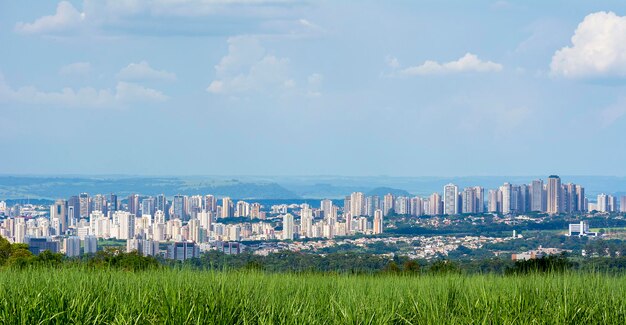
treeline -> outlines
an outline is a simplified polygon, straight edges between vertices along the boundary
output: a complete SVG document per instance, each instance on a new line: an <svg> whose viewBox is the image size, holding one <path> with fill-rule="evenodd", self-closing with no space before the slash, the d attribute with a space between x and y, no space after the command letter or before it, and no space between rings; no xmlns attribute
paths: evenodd
<svg viewBox="0 0 626 325"><path fill-rule="evenodd" d="M27 244L17 243L12 243L0 236L0 266L5 267L17 268L36 267L56 267L73 265L91 268L113 268L133 271L151 269L162 267L165 264L153 257L142 256L136 252L127 253L118 248L107 248L91 255L86 255L76 258L69 258L61 253L53 253L47 249L36 256L29 250Z"/></svg>

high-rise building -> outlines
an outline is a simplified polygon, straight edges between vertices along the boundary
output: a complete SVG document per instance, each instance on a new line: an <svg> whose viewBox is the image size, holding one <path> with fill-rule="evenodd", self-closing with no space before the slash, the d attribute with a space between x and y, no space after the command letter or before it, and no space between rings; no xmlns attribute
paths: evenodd
<svg viewBox="0 0 626 325"><path fill-rule="evenodd" d="M91 204L90 203L90 198L88 194L86 193L81 193L79 196L79 213L80 213L79 217L82 218L86 219L89 217Z"/></svg>
<svg viewBox="0 0 626 325"><path fill-rule="evenodd" d="M300 225L301 236L308 237L313 237L313 216L312 209L306 204L302 207L301 212L301 227Z"/></svg>
<svg viewBox="0 0 626 325"><path fill-rule="evenodd" d="M223 199L222 197L222 218L226 218L233 217L234 215L234 205L232 200L228 197L224 197Z"/></svg>
<svg viewBox="0 0 626 325"><path fill-rule="evenodd" d="M477 213L484 213L485 211L484 191L484 187L476 186L472 189L474 189L476 203L475 204Z"/></svg>
<svg viewBox="0 0 626 325"><path fill-rule="evenodd" d="M327 219L330 215L332 210L333 204L332 200L328 199L323 199L325 200L321 200L320 204L320 208L322 211L325 219Z"/></svg>
<svg viewBox="0 0 626 325"><path fill-rule="evenodd" d="M288 213L284 215L283 216L283 226L282 239L285 240L293 240L294 238L294 216Z"/></svg>
<svg viewBox="0 0 626 325"><path fill-rule="evenodd" d="M140 208L139 195L137 194L132 194L127 197L128 204L127 202L128 208L128 212L136 216L139 216L140 214L139 212Z"/></svg>
<svg viewBox="0 0 626 325"><path fill-rule="evenodd" d="M216 212L217 210L217 200L215 196L211 195L205 195L204 200L204 207L206 211L212 212Z"/></svg>
<svg viewBox="0 0 626 325"><path fill-rule="evenodd" d="M394 198L393 194L389 193L383 197L383 214L384 216L388 216L390 213L394 211Z"/></svg>
<svg viewBox="0 0 626 325"><path fill-rule="evenodd" d="M410 200L408 197L402 196L398 196L400 197L396 197L394 205L394 212L398 215L405 215L410 214Z"/></svg>
<svg viewBox="0 0 626 325"><path fill-rule="evenodd" d="M60 233L55 235L60 235L64 233L68 228L67 202L64 200L56 200L54 204L51 206L50 217L51 220L55 218L59 219L60 229Z"/></svg>
<svg viewBox="0 0 626 325"><path fill-rule="evenodd" d="M381 209L377 209L374 214L373 233L376 234L382 234L383 232L384 227L383 220L383 212Z"/></svg>
<svg viewBox="0 0 626 325"><path fill-rule="evenodd" d="M626 196L621 196L619 202L619 212L623 212L622 213L626 212Z"/></svg>
<svg viewBox="0 0 626 325"><path fill-rule="evenodd" d="M84 254L95 254L97 251L97 237L94 235L86 235L84 239L84 246L83 244L84 250Z"/></svg>
<svg viewBox="0 0 626 325"><path fill-rule="evenodd" d="M66 256L71 257L76 257L80 256L80 238L77 236L71 236L69 237L64 239L64 251Z"/></svg>
<svg viewBox="0 0 626 325"><path fill-rule="evenodd" d="M443 198L444 210L444 214L451 215L455 215L459 213L458 206L459 208L459 197L458 186L450 183L444 186L443 192L444 194Z"/></svg>
<svg viewBox="0 0 626 325"><path fill-rule="evenodd" d="M156 210L155 198L151 197L150 197L143 199L141 202L141 215L148 215L153 216Z"/></svg>
<svg viewBox="0 0 626 325"><path fill-rule="evenodd" d="M172 202L172 219L178 219L185 220L186 218L186 210L185 203L186 205L186 200L185 196L181 195L175 195Z"/></svg>
<svg viewBox="0 0 626 325"><path fill-rule="evenodd" d="M108 207L108 211L113 212L118 211L119 209L119 205L118 198L116 194L111 193L109 197Z"/></svg>
<svg viewBox="0 0 626 325"><path fill-rule="evenodd" d="M476 213L477 211L476 203L477 203L476 197L476 193L473 187L471 188L465 188L461 194L462 198L462 210L461 212L465 214L470 213Z"/></svg>
<svg viewBox="0 0 626 325"><path fill-rule="evenodd" d="M429 199L429 215L442 215L443 213L443 206L441 196L439 193L432 193Z"/></svg>
<svg viewBox="0 0 626 325"><path fill-rule="evenodd" d="M561 213L562 209L562 189L560 176L552 175L548 177L547 188L547 214L556 214Z"/></svg>
<svg viewBox="0 0 626 325"><path fill-rule="evenodd" d="M199 246L192 242L174 242L168 246L167 253L167 258L174 260L183 261L187 259L195 258L199 257Z"/></svg>
<svg viewBox="0 0 626 325"><path fill-rule="evenodd" d="M506 215L511 213L512 211L511 198L512 200L512 185L509 183L505 183L500 187L501 199L501 205L500 210L502 214Z"/></svg>
<svg viewBox="0 0 626 325"><path fill-rule="evenodd" d="M353 217L355 217L365 215L364 211L365 205L365 201L364 194L361 192L353 192L350 197L350 212Z"/></svg>
<svg viewBox="0 0 626 325"><path fill-rule="evenodd" d="M607 194L602 193L597 196L596 210L599 212L608 212L609 210L609 199Z"/></svg>
<svg viewBox="0 0 626 325"><path fill-rule="evenodd" d="M533 180L530 187L530 202L531 200L530 207L531 211L536 212L546 212L545 204L546 206L546 198L544 189L544 185L542 180Z"/></svg>
<svg viewBox="0 0 626 325"><path fill-rule="evenodd" d="M488 206L487 211L490 213L497 213L501 212L500 209L499 204L500 190L493 190L493 189L488 191Z"/></svg>
<svg viewBox="0 0 626 325"><path fill-rule="evenodd" d="M99 194L97 194L92 198L91 203L92 206L90 212L97 211L101 212L106 215L108 207L107 206L107 200L105 195Z"/></svg>
<svg viewBox="0 0 626 325"><path fill-rule="evenodd" d="M577 207L577 211L580 212L584 212L586 211L585 198L585 192L584 188L580 185L576 185L576 189Z"/></svg>

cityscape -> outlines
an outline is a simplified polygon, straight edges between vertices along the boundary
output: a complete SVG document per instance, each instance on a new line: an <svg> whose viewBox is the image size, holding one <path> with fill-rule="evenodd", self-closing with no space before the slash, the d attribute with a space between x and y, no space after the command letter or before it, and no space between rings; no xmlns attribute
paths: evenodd
<svg viewBox="0 0 626 325"><path fill-rule="evenodd" d="M509 0L436 1L188 0L0 0L0 324L626 324L626 131L626 1L594 0L513 1Z"/></svg>
<svg viewBox="0 0 626 325"><path fill-rule="evenodd" d="M496 189L485 189L479 186L461 188L451 183L443 186L442 192L434 193L427 197L394 195L390 193L382 196L353 192L342 200L321 199L318 205L306 203L286 203L269 205L207 194L199 195L150 196L134 194L121 198L114 194L93 194L83 193L64 199L59 199L49 206L38 206L29 204L8 206L4 201L0 202L0 213L3 217L0 229L0 235L15 243L27 243L35 253L48 249L72 257L96 253L99 248L99 241L112 240L125 241L127 252L138 251L141 255L183 260L200 256L200 251L217 250L236 254L248 250L260 255L285 250L301 251L337 246L352 240L363 243L374 243L382 239L395 243L406 239L387 233L399 217L439 229L439 222L450 223L446 217L461 216L466 219L479 219L486 214L498 218L491 223L503 222L510 218L523 218L528 215L548 219L556 215L584 215L626 213L626 194L619 197L602 193L589 200L582 185L562 182L560 176L552 175L545 181L538 179L528 184L517 185L506 183ZM435 252L445 255L459 246L457 237L443 238L438 237L435 244L419 246L404 254L418 258L429 258L437 256ZM499 237L463 237L464 246L476 249L482 247L481 243L495 243L511 238L507 235ZM585 231L589 234L589 226L585 221ZM578 228L578 235L586 234ZM422 237L420 242L429 241Z"/></svg>

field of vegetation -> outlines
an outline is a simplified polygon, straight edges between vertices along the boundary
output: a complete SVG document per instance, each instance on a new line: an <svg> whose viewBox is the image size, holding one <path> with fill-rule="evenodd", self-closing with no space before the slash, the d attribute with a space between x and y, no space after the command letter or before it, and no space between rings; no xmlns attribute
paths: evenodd
<svg viewBox="0 0 626 325"><path fill-rule="evenodd" d="M133 272L111 269L91 269L84 267L35 267L23 269L4 269L0 274L0 324L85 323L144 324L350 324L519 323L546 323L579 324L589 323L626 324L626 277L602 275L595 273L552 273L517 275L409 275L389 274L367 275L287 273L269 273L253 270L227 271L204 271L169 268L161 268Z"/></svg>

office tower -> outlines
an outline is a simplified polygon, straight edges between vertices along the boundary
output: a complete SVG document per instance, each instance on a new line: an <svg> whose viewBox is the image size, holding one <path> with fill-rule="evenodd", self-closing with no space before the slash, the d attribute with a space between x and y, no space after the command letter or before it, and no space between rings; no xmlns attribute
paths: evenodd
<svg viewBox="0 0 626 325"><path fill-rule="evenodd" d="M79 217L87 219L91 211L90 210L90 206L91 206L90 202L90 198L88 194L86 193L81 193L79 196L79 213L80 213Z"/></svg>
<svg viewBox="0 0 626 325"><path fill-rule="evenodd" d="M533 180L531 184L530 191L530 201L531 199L530 207L531 211L536 212L545 212L546 199L545 194L543 180Z"/></svg>
<svg viewBox="0 0 626 325"><path fill-rule="evenodd" d="M585 192L584 188L580 185L576 185L576 190L577 206L578 212L584 212L586 211L585 200Z"/></svg>
<svg viewBox="0 0 626 325"><path fill-rule="evenodd" d="M187 259L196 258L199 256L199 246L192 242L175 242L168 246L167 251L167 258L174 260L183 261Z"/></svg>
<svg viewBox="0 0 626 325"><path fill-rule="evenodd" d="M226 218L233 217L234 215L234 205L232 201L229 197L225 197L223 198L222 199L222 218Z"/></svg>
<svg viewBox="0 0 626 325"><path fill-rule="evenodd" d="M477 212L476 203L477 203L476 198L476 193L474 189L475 188L465 188L461 194L462 198L461 200L462 204L462 208L461 212L465 214L468 213L475 213Z"/></svg>
<svg viewBox="0 0 626 325"><path fill-rule="evenodd" d="M563 196L563 212L568 213L572 213L578 211L577 205L578 201L576 197L576 185L571 183L563 184L562 198Z"/></svg>
<svg viewBox="0 0 626 325"><path fill-rule="evenodd" d="M150 198L146 198L141 201L141 215L148 215L152 216L155 214L156 208L155 199L152 197L148 197Z"/></svg>
<svg viewBox="0 0 626 325"><path fill-rule="evenodd" d="M626 212L626 196L621 196L619 202L619 212Z"/></svg>
<svg viewBox="0 0 626 325"><path fill-rule="evenodd" d="M107 203L106 196L105 196L101 194L97 194L92 198L91 202L92 208L91 206L91 211L97 211L101 212L106 215L107 213Z"/></svg>
<svg viewBox="0 0 626 325"><path fill-rule="evenodd" d="M320 208L323 212L324 216L325 219L329 217L332 210L333 204L332 200L328 199L323 199L325 200L321 200L320 204Z"/></svg>
<svg viewBox="0 0 626 325"><path fill-rule="evenodd" d="M443 214L443 206L441 197L439 193L432 193L429 199L429 210L430 208L429 214L432 215L439 215Z"/></svg>
<svg viewBox="0 0 626 325"><path fill-rule="evenodd" d="M213 212L215 213L217 210L217 200L215 196L211 195L205 195L204 200L204 207L206 211Z"/></svg>
<svg viewBox="0 0 626 325"><path fill-rule="evenodd" d="M54 204L51 206L50 215L51 220L55 218L59 219L60 227L60 232L55 235L60 235L64 233L68 228L67 203L65 200L56 200Z"/></svg>
<svg viewBox="0 0 626 325"><path fill-rule="evenodd" d="M172 215L172 219L178 219L185 220L186 216L185 210L186 211L185 205L186 203L185 196L181 195L175 195L173 199L172 205L173 211Z"/></svg>
<svg viewBox="0 0 626 325"><path fill-rule="evenodd" d="M139 209L140 209L139 196L138 194L132 194L127 197L128 204L127 202L128 208L128 212L136 216L140 216Z"/></svg>
<svg viewBox="0 0 626 325"><path fill-rule="evenodd" d="M109 197L108 207L108 211L113 212L118 211L119 209L119 205L118 198L116 194L111 193Z"/></svg>
<svg viewBox="0 0 626 325"><path fill-rule="evenodd" d="M80 256L80 238L77 236L71 236L69 237L64 239L64 248L66 256L71 257L76 257Z"/></svg>
<svg viewBox="0 0 626 325"><path fill-rule="evenodd" d="M384 216L388 216L390 213L394 211L394 198L393 194L389 193L383 197L383 214Z"/></svg>
<svg viewBox="0 0 626 325"><path fill-rule="evenodd" d="M304 205L302 209L301 210L301 225L300 227L301 235L305 237L313 237L313 215L312 210L308 205Z"/></svg>
<svg viewBox="0 0 626 325"><path fill-rule="evenodd" d="M294 227L294 216L288 213L283 216L283 229L282 234L283 240L293 240L294 238L294 231L293 233Z"/></svg>
<svg viewBox="0 0 626 325"><path fill-rule="evenodd" d="M562 204L562 191L561 180L557 175L552 175L548 177L547 188L547 214L557 214L561 212Z"/></svg>
<svg viewBox="0 0 626 325"><path fill-rule="evenodd" d="M375 210L374 218L373 231L374 234L382 234L383 232L384 227L383 220L383 211L380 209L376 209L378 210Z"/></svg>
<svg viewBox="0 0 626 325"><path fill-rule="evenodd" d="M353 192L350 197L350 212L353 217L355 217L365 215L364 210L365 205L365 201L364 194L361 192Z"/></svg>
<svg viewBox="0 0 626 325"><path fill-rule="evenodd" d="M451 183L444 186L443 192L444 194L443 198L444 210L444 214L451 215L455 215L459 213L458 208L459 202L459 198L458 187Z"/></svg>
<svg viewBox="0 0 626 325"><path fill-rule="evenodd" d="M83 243L84 250L84 254L95 254L97 251L97 237L93 235L86 235L84 239L84 245Z"/></svg>

